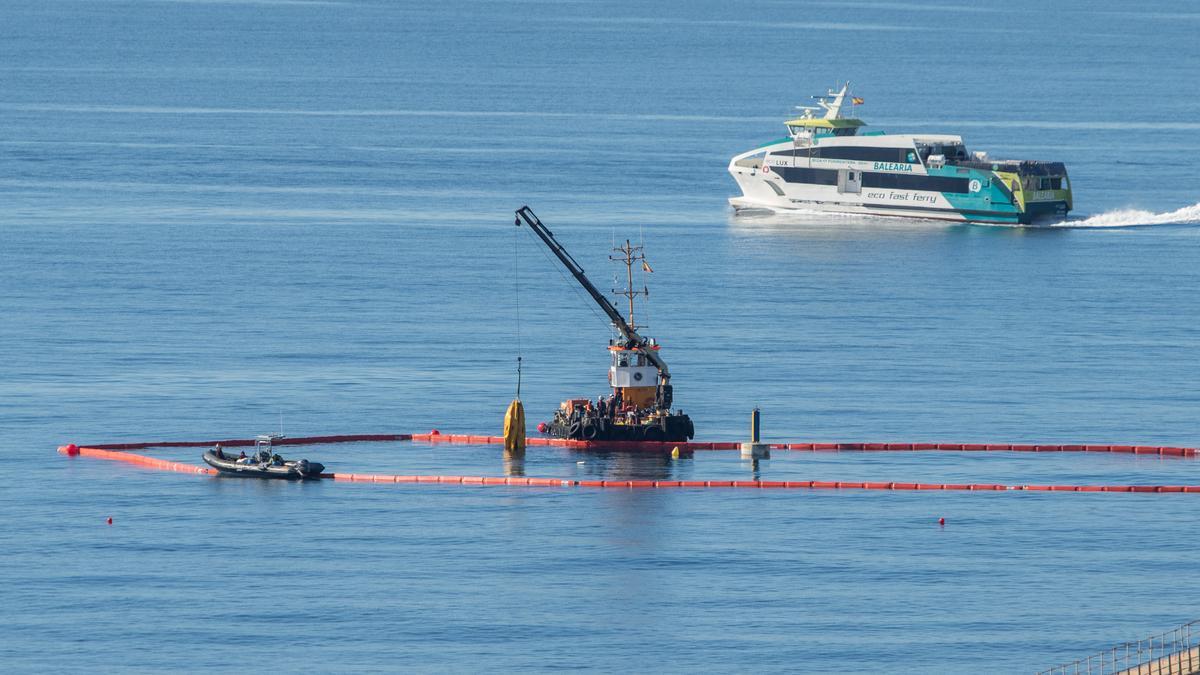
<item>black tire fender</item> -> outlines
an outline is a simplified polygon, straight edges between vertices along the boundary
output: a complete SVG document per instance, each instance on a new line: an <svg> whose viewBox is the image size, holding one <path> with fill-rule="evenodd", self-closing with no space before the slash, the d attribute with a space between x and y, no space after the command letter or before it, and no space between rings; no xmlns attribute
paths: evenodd
<svg viewBox="0 0 1200 675"><path fill-rule="evenodd" d="M587 421L583 423L582 422L581 435L584 440L595 440L599 433L599 427L595 422Z"/></svg>

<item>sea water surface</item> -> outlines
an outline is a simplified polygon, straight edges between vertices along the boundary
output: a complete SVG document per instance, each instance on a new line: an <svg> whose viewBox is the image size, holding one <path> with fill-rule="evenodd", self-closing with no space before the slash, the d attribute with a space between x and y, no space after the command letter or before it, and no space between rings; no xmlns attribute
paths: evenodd
<svg viewBox="0 0 1200 675"><path fill-rule="evenodd" d="M701 440L740 440L757 405L769 440L1200 445L1200 188L1194 175L1200 150L1200 14L1190 2L866 2L474 2L61 0L0 5L0 450L9 475L0 491L0 665L7 671L693 670L835 672L1030 672L1198 618L1196 495L580 489L253 482L184 475L55 454L58 444L343 433L497 433L523 357L522 391L531 427L566 397L604 393L608 326L511 213L529 203L604 290L621 284L607 257L615 241L643 242L653 271L644 317L673 370L677 404L693 417ZM780 136L790 107L846 78L866 101L860 114L876 129L964 134L969 147L999 156L1065 161L1077 203L1070 220L1034 230L822 215L733 217L725 200L737 190L724 168L730 156ZM779 453L756 470L761 479L1200 484L1196 461L1113 454ZM320 446L299 451L337 471L675 479L750 478L756 469L727 452L679 460L531 448L523 467L506 466L496 447L402 444ZM198 451L160 453L198 463Z"/></svg>

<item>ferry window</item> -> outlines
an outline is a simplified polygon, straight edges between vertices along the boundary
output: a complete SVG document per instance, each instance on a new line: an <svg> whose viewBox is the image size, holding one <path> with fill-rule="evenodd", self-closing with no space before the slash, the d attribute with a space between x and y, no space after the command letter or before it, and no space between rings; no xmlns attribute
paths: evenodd
<svg viewBox="0 0 1200 675"><path fill-rule="evenodd" d="M904 161L908 163L917 163L916 153L910 150L906 152Z"/></svg>
<svg viewBox="0 0 1200 675"><path fill-rule="evenodd" d="M801 167L792 167L782 166L775 169L787 183L798 183L837 186L838 171L829 169L817 169Z"/></svg>
<svg viewBox="0 0 1200 675"><path fill-rule="evenodd" d="M875 187L891 189L918 190L957 193L965 194L969 192L969 181L965 178L957 178L885 173L865 172L862 176L862 187Z"/></svg>
<svg viewBox="0 0 1200 675"><path fill-rule="evenodd" d="M955 160L966 159L967 156L964 147L960 145L947 145L944 150L945 157L949 160Z"/></svg>
<svg viewBox="0 0 1200 675"><path fill-rule="evenodd" d="M904 162L905 150L900 148L885 148L852 146L836 147L815 148L812 156L830 159L838 159L873 162Z"/></svg>
<svg viewBox="0 0 1200 675"><path fill-rule="evenodd" d="M1065 176L1060 178L1061 189L1068 190L1070 189L1068 180Z"/></svg>

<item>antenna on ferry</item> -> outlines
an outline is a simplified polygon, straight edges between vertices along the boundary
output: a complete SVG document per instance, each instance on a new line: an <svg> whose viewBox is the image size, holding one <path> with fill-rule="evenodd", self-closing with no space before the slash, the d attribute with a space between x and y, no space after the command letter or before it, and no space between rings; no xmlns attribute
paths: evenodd
<svg viewBox="0 0 1200 675"><path fill-rule="evenodd" d="M846 82L839 91L835 92L830 88L825 96L814 96L818 103L826 112L824 119L836 119L840 118L840 112L846 95L849 89L850 82Z"/></svg>

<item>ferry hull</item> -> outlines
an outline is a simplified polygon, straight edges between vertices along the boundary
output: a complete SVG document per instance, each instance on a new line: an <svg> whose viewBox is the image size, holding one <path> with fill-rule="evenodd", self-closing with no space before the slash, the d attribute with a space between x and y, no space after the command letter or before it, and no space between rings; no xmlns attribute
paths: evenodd
<svg viewBox="0 0 1200 675"><path fill-rule="evenodd" d="M962 170L955 168L953 174L942 176L924 172L911 178L929 177L934 181L945 179L961 182L967 186L963 193L954 193L929 190L868 187L852 182L847 186L845 176L866 176L861 168L825 169L831 175L824 185L797 182L796 177L812 181L812 169L805 168L798 172L791 171L792 167L759 163L749 166L735 162L730 164L730 171L744 194L728 200L734 210L814 211L879 216L947 220L961 222L1019 225L1031 224L1040 219L1064 218L1071 209L1070 192L1063 190L1027 194L1020 189L1020 180L977 169Z"/></svg>
<svg viewBox="0 0 1200 675"><path fill-rule="evenodd" d="M821 212L888 217L897 217L988 224L1030 225L1040 220L1064 219L1069 211L1065 201L1039 204L1029 212L1017 215L1002 213L987 213L956 211L951 209L887 207L867 204L825 204L817 202L809 202L801 204L781 204L758 202L741 196L727 200L737 213L758 211L787 212Z"/></svg>

